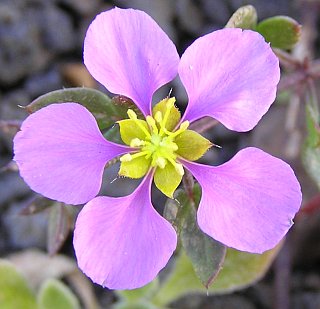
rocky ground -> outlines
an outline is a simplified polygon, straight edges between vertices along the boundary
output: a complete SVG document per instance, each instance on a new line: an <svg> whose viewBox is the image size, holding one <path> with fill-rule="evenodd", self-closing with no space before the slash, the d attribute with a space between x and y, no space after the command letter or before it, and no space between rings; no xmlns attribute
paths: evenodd
<svg viewBox="0 0 320 309"><path fill-rule="evenodd" d="M217 0L161 0L157 1L137 0L128 1L124 0L111 1L93 0L0 0L0 169L0 257L4 257L8 254L32 247L46 250L47 213L43 213L33 216L24 217L18 214L21 209L34 195L20 177L14 166L10 164L12 157L12 139L19 126L19 121L25 119L26 111L18 106L25 106L40 95L64 87L84 86L102 89L88 74L82 63L82 44L87 27L97 13L115 6L139 8L150 14L162 27L176 44L180 54L196 37L222 27L239 6L249 3L256 7L260 19L276 15L290 15L303 24L311 14L316 21L315 25L319 24L319 19L309 1L271 0L267 1ZM176 302L173 308L258 309L320 309L320 212L300 214L295 226L272 268L264 279L252 287L234 294L215 297L189 296ZM304 172L299 155L303 134L303 112L301 106L298 118L298 125L295 130L288 130L283 127L288 117L288 104L276 104L255 130L246 134L236 134L219 125L206 134L216 144L223 146L222 150L209 152L204 160L217 163L224 162L233 156L238 149L248 145L258 146L272 154L283 158L292 164L302 185L305 204L319 204L318 192L315 186ZM172 87L182 110L186 103L186 94L177 82L173 82ZM107 307L114 299L113 294L96 287L99 302ZM110 190L116 195L131 189L127 181L123 181L122 185L114 185ZM62 250L66 254L73 254L70 236ZM164 199L157 195L154 199L160 208ZM319 56L319 44L315 41L314 54Z"/></svg>

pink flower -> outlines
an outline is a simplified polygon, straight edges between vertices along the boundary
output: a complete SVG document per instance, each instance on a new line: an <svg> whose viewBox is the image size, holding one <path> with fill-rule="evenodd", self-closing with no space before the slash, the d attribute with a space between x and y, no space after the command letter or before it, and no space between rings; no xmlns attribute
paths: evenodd
<svg viewBox="0 0 320 309"><path fill-rule="evenodd" d="M101 134L94 118L84 107L75 103L51 104L26 118L14 141L15 158L22 176L32 189L50 198L72 204L87 203L78 216L74 238L74 245L79 266L94 282L113 289L131 289L140 287L151 281L166 264L176 247L177 238L173 227L154 210L151 201L151 185L155 168L150 168L140 186L129 196L116 198L108 197L95 197L100 190L104 165L114 157L135 151L136 148L108 142ZM143 12L130 9L126 10L115 8L97 16L88 29L84 45L84 62L93 77L113 93L124 95L132 99L145 116L152 115L151 102L154 92L179 74L190 100L182 120L191 122L208 115L213 117L230 129L241 132L251 130L267 111L275 98L280 74L278 61L270 47L257 32L238 29L225 29L213 32L198 39L186 50L180 59L173 43L152 19ZM291 168L284 162L256 148L246 148L238 153L228 162L219 166L208 166L192 162L178 156L177 163L190 171L202 186L202 196L197 215L198 224L203 231L215 239L230 247L254 253L260 253L273 247L282 239L292 225L292 220L301 203L300 186Z"/></svg>

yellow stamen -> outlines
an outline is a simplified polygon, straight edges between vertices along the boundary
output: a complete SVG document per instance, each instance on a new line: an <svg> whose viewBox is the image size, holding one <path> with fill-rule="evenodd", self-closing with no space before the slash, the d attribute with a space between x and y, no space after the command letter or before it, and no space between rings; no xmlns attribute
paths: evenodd
<svg viewBox="0 0 320 309"><path fill-rule="evenodd" d="M146 118L146 120L148 124L152 130L152 131L154 134L158 134L158 128L157 128L155 120L149 115Z"/></svg>
<svg viewBox="0 0 320 309"><path fill-rule="evenodd" d="M160 136L161 136L165 133L166 127L165 127L171 111L172 107L173 107L176 100L175 101L175 97L171 97L173 98L168 98L168 100L166 104L166 110L163 119L160 124Z"/></svg>
<svg viewBox="0 0 320 309"><path fill-rule="evenodd" d="M162 113L159 111L157 111L154 117L156 121L160 124L162 122L163 118L162 117Z"/></svg>
<svg viewBox="0 0 320 309"><path fill-rule="evenodd" d="M180 125L179 129L172 133L170 131L169 134L167 133L171 139L177 136L183 132L186 131L189 126L189 121L185 121Z"/></svg>
<svg viewBox="0 0 320 309"><path fill-rule="evenodd" d="M136 158L143 156L147 156L148 155L148 151L144 151L140 152L132 154L126 154L121 157L120 156L120 161L123 162L129 162Z"/></svg>
<svg viewBox="0 0 320 309"><path fill-rule="evenodd" d="M137 115L133 110L129 109L128 109L127 113L130 119L134 121L150 140L151 138L151 137L150 133L142 124L137 117Z"/></svg>
<svg viewBox="0 0 320 309"><path fill-rule="evenodd" d="M161 157L158 157L155 162L157 166L158 166L162 169L166 166L166 162L167 163L165 159Z"/></svg>
<svg viewBox="0 0 320 309"><path fill-rule="evenodd" d="M135 139L132 139L130 143L130 147L135 147L133 148L137 147L140 147L145 145L146 143L146 142L137 138L133 138Z"/></svg>

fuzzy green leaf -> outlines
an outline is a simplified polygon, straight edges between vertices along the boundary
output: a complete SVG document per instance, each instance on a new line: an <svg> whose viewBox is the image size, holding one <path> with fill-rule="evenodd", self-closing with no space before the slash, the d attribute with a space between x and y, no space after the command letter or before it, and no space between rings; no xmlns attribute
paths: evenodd
<svg viewBox="0 0 320 309"><path fill-rule="evenodd" d="M303 163L307 172L320 188L320 136L319 117L317 112L309 105L307 105L306 114L307 133L308 133L306 140L303 147L302 158Z"/></svg>
<svg viewBox="0 0 320 309"><path fill-rule="evenodd" d="M175 195L175 200L167 200L165 214L168 214L168 208L178 209L174 224L178 232L181 243L187 255L192 263L195 273L202 283L207 288L210 286L220 270L224 260L226 252L226 247L213 239L201 231L198 226L196 219L196 210L200 202L201 192L200 186L196 184L193 190L193 196L188 196L184 190L178 190Z"/></svg>
<svg viewBox="0 0 320 309"><path fill-rule="evenodd" d="M251 254L231 249L228 249L224 265L222 269L219 273L213 284L208 290L204 288L196 276L191 262L186 254L182 253L177 259L175 267L166 281L161 287L158 292L153 298L153 302L158 305L165 306L183 296L191 293L214 294L219 294L228 293L242 289L253 284L263 277L279 251L281 244L276 247L262 254Z"/></svg>
<svg viewBox="0 0 320 309"><path fill-rule="evenodd" d="M150 283L140 288L131 290L116 290L115 292L124 302L129 303L134 303L144 299L146 300L150 298L157 290L159 287L159 281L157 277L155 280L154 280Z"/></svg>
<svg viewBox="0 0 320 309"><path fill-rule="evenodd" d="M88 109L95 117L101 130L108 128L114 123L119 120L127 118L126 112L131 105L125 104L120 104L118 99L113 100L103 93L95 89L76 87L78 88L71 88L53 91L41 96L25 107L29 113L32 113L51 104L58 103L74 102L82 105Z"/></svg>
<svg viewBox="0 0 320 309"><path fill-rule="evenodd" d="M0 308L9 309L16 309L20 308L27 309L37 309L36 298L32 291L29 287L25 278L15 269L14 265L4 260L0 260Z"/></svg>
<svg viewBox="0 0 320 309"><path fill-rule="evenodd" d="M69 234L71 230L71 223L72 225L71 217L66 205L57 201L50 209L49 219L48 223L47 244L47 248L48 252L51 256L57 253L64 243Z"/></svg>
<svg viewBox="0 0 320 309"><path fill-rule="evenodd" d="M80 309L80 305L78 300L71 290L64 284L60 281L55 279L48 279L42 286L39 293L38 298L38 302L41 309Z"/></svg>
<svg viewBox="0 0 320 309"><path fill-rule="evenodd" d="M290 50L298 41L301 35L301 26L298 22L291 18L287 16L276 16L264 20L257 25L256 30L258 32L264 37L267 42L270 42L272 47L286 50Z"/></svg>

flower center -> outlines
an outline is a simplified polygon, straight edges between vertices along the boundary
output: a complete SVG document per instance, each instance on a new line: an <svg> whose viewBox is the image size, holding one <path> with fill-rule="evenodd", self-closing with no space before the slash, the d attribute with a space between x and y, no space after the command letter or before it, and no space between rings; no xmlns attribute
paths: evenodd
<svg viewBox="0 0 320 309"><path fill-rule="evenodd" d="M177 130L169 131L166 126L170 117L170 113L174 105L175 99L170 97L167 101L164 113L157 111L154 116L147 116L146 121L148 125L148 128L142 124L137 117L136 113L133 110L129 109L127 113L130 119L134 121L137 125L145 134L145 139L133 138L130 143L130 146L139 149L138 153L130 154L126 154L120 158L120 162L128 162L136 158L143 156L147 159L151 159L151 167L158 167L162 169L168 164L172 164L180 175L184 174L183 166L180 163L176 162L178 146L175 142L175 138L183 132L187 130L189 123L188 121L184 121Z"/></svg>

